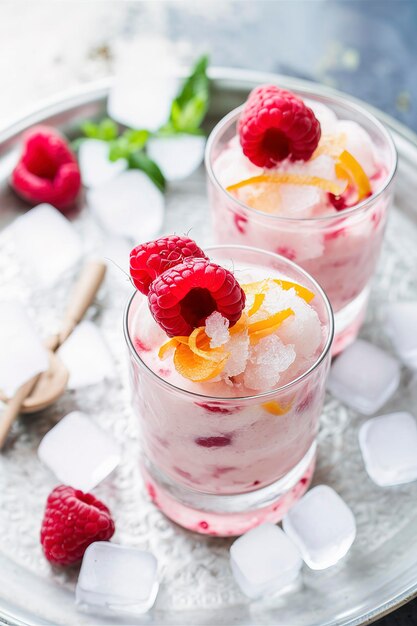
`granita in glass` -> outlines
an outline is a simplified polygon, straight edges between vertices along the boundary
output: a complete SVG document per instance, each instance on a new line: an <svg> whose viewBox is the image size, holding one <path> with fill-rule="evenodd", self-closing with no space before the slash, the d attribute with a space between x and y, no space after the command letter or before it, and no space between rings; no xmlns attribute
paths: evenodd
<svg viewBox="0 0 417 626"><path fill-rule="evenodd" d="M201 533L223 536L240 534L265 521L277 522L308 487L314 470L319 419L323 404L333 331L331 307L322 289L306 272L284 257L253 248L238 246L221 246L202 250L188 237L169 236L137 246L131 253L131 275L137 290L130 299L125 314L125 335L129 351L134 409L140 421L142 445L141 466L148 493L156 505L170 518L182 526Z"/></svg>
<svg viewBox="0 0 417 626"><path fill-rule="evenodd" d="M300 265L318 281L328 295L335 314L335 339L332 353L340 352L356 337L365 315L371 280L379 255L393 190L392 183L396 167L396 151L390 135L374 116L341 96L325 96L289 92L273 85L264 85L253 90L246 103L223 118L211 133L206 150L206 167L208 175L208 188L216 242L222 244L240 244L254 246L280 254Z"/></svg>

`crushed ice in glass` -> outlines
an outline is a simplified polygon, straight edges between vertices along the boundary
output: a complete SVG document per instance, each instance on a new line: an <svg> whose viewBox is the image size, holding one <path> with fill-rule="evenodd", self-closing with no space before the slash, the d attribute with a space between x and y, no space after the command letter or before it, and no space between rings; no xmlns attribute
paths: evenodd
<svg viewBox="0 0 417 626"><path fill-rule="evenodd" d="M80 261L82 254L82 247L80 238L71 224L59 211L49 204L40 204L15 220L10 227L16 247L16 254L24 271L31 274L41 287L48 287L56 283L61 276L72 268Z"/></svg>
<svg viewBox="0 0 417 626"><path fill-rule="evenodd" d="M205 141L205 137L200 135L189 135L185 134L171 137L160 137L152 138L148 141L147 150L149 157L157 163L165 177L168 181L181 180L192 174L200 165L204 157Z"/></svg>
<svg viewBox="0 0 417 626"><path fill-rule="evenodd" d="M371 479L379 486L388 486L406 483L417 480L417 424L415 419L411 414L404 412L399 412L373 418L365 422L361 427L359 433L359 442L366 469Z"/></svg>
<svg viewBox="0 0 417 626"><path fill-rule="evenodd" d="M405 364L414 369L417 369L417 302L400 302L398 303L392 303L387 306L386 313L385 327L394 348L399 357Z"/></svg>
<svg viewBox="0 0 417 626"><path fill-rule="evenodd" d="M292 583L297 578L302 564L302 560L298 550L293 543L278 526L268 523L264 523L241 536L233 543L230 549L230 564L236 581L244 594L251 598L257 598L267 594L270 595L283 589Z"/></svg>
<svg viewBox="0 0 417 626"><path fill-rule="evenodd" d="M69 372L68 389L75 389L99 383L106 379L111 378L114 373L114 365L113 360L101 333L95 324L89 321L82 321L74 330L70 336L58 350L59 356Z"/></svg>
<svg viewBox="0 0 417 626"><path fill-rule="evenodd" d="M218 311L214 311L211 315L206 318L205 323L205 331L207 335L211 340L210 343L210 347L213 348L220 347L228 341L230 336L228 328L229 328L229 320L221 315Z"/></svg>
<svg viewBox="0 0 417 626"><path fill-rule="evenodd" d="M397 390L400 380L400 366L397 360L378 347L360 339L352 344L339 356L335 360L331 368L328 383L328 388L333 395L352 408L364 414L369 415L380 409Z"/></svg>
<svg viewBox="0 0 417 626"><path fill-rule="evenodd" d="M84 555L76 588L76 602L80 609L88 612L132 616L139 615L149 610L154 604L158 591L157 568L157 560L153 554L134 548L107 542L95 542L88 547Z"/></svg>
<svg viewBox="0 0 417 626"><path fill-rule="evenodd" d="M86 492L91 490L108 476L120 462L120 450L113 437L97 425L86 415L78 411L73 411L61 419L43 438L38 449L38 455L43 464L47 466L61 482Z"/></svg>
<svg viewBox="0 0 417 626"><path fill-rule="evenodd" d="M36 375L48 369L49 362L48 353L36 331L33 323L26 313L22 305L16 301L0 301L0 388L8 397L13 396L21 385Z"/></svg>
<svg viewBox="0 0 417 626"><path fill-rule="evenodd" d="M87 195L88 205L109 233L124 237L134 242L150 240L158 234L162 226L165 210L164 195L149 178L146 174L138 170L127 170L99 187L88 190Z"/></svg>
<svg viewBox="0 0 417 626"><path fill-rule="evenodd" d="M270 335L262 339L252 348L244 374L244 382L247 388L258 390L267 390L276 386L280 378L280 374L289 368L290 365L295 361L296 355L293 345L284 345L278 336L274 335Z"/></svg>
<svg viewBox="0 0 417 626"><path fill-rule="evenodd" d="M308 492L292 507L283 520L283 528L285 532L299 549L305 562L311 569L318 570L324 569L335 564L347 554L356 536L356 523L352 512L343 500L331 487L324 485L319 485Z"/></svg>
<svg viewBox="0 0 417 626"><path fill-rule="evenodd" d="M110 147L108 142L95 139L87 139L81 143L78 154L78 158L83 184L87 187L97 187L116 176L127 168L127 161L124 159L119 159L115 162L111 162L108 157Z"/></svg>

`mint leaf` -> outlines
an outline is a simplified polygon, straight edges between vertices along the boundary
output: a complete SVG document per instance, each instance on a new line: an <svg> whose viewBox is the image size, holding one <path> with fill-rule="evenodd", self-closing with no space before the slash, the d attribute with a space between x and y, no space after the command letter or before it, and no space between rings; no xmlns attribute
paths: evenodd
<svg viewBox="0 0 417 626"><path fill-rule="evenodd" d="M111 142L109 153L109 161L115 161L121 158L125 158L128 159L132 153L136 152L143 149L150 135L149 131L145 130L138 130L128 129L119 137Z"/></svg>
<svg viewBox="0 0 417 626"><path fill-rule="evenodd" d="M146 155L144 151L138 151L130 155L128 159L129 168L142 170L147 175L162 192L164 192L166 187L166 182L165 178L157 164Z"/></svg>
<svg viewBox="0 0 417 626"><path fill-rule="evenodd" d="M97 123L90 121L86 121L81 125L81 129L85 136L89 138L98 139L106 141L110 141L116 139L118 134L118 129L117 124L110 119L106 118Z"/></svg>
<svg viewBox="0 0 417 626"><path fill-rule="evenodd" d="M169 120L160 130L158 134L162 135L180 133L197 133L208 109L210 92L209 91L209 79L207 75L208 59L206 55L199 59L195 65L191 74L185 82L181 90L171 105L171 110Z"/></svg>

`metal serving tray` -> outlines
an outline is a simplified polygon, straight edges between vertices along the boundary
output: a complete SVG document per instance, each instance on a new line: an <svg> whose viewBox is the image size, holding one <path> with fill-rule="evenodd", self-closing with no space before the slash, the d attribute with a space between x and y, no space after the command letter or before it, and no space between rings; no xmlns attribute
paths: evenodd
<svg viewBox="0 0 417 626"><path fill-rule="evenodd" d="M172 524L149 502L143 488L137 462L138 426L130 408L122 330L122 311L131 287L121 272L115 268L109 271L106 288L93 312L117 361L118 375L114 382L67 393L52 407L36 415L23 417L15 426L8 447L0 457L0 622L16 625L78 625L128 623L156 625L245 625L318 626L367 624L417 595L417 483L391 488L378 488L366 475L358 446L357 431L364 418L328 397L322 419L315 482L325 482L336 488L354 511L358 527L358 536L347 558L334 567L318 573L304 567L298 588L276 599L249 603L236 588L228 566L229 541L195 535ZM43 557L38 539L45 498L55 483L48 471L40 465L35 452L40 440L53 423L69 411L79 408L111 432L122 447L124 460L116 472L96 490L113 511L117 529L114 541L151 549L160 561L162 584L155 608L141 619L129 620L104 619L76 612L73 592L78 570L62 571L51 568ZM391 214L384 250L372 294L370 309L362 335L389 350L389 344L383 332L383 304L389 300L417 298L417 139L411 132L378 111L374 111L391 129L400 155L395 208ZM104 113L109 80L57 99L0 130L0 227L5 225L26 208L8 188L7 181L23 131L37 122L47 123L71 134L81 120ZM40 329L48 332L60 317L71 278L50 291L34 291L28 276L20 272L13 255L13 247L5 234L0 233L0 295L19 297L37 317ZM202 244L211 242L203 167L192 177L168 188L165 231L189 232ZM287 77L224 69L212 71L213 94L208 123L209 128L228 111L242 102L250 89L260 82L276 82L285 87L332 94L327 88ZM404 368L400 390L382 412L401 409L416 410L417 380ZM86 208L73 221L85 240L86 250L100 250L104 234Z"/></svg>

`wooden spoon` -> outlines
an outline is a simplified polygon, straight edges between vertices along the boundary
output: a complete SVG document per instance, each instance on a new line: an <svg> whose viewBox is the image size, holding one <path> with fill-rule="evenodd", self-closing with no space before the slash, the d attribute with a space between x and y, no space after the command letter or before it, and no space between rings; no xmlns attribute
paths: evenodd
<svg viewBox="0 0 417 626"><path fill-rule="evenodd" d="M69 375L64 365L57 356L55 352L70 335L76 326L82 319L93 300L104 279L106 271L106 264L101 261L90 261L83 268L75 286L59 332L48 338L45 344L49 351L49 366L48 370L37 375L22 385L10 400L0 394L0 399L8 403L7 404L0 421L0 450L4 444L11 426L19 413L30 413L42 410L57 400L65 391Z"/></svg>

